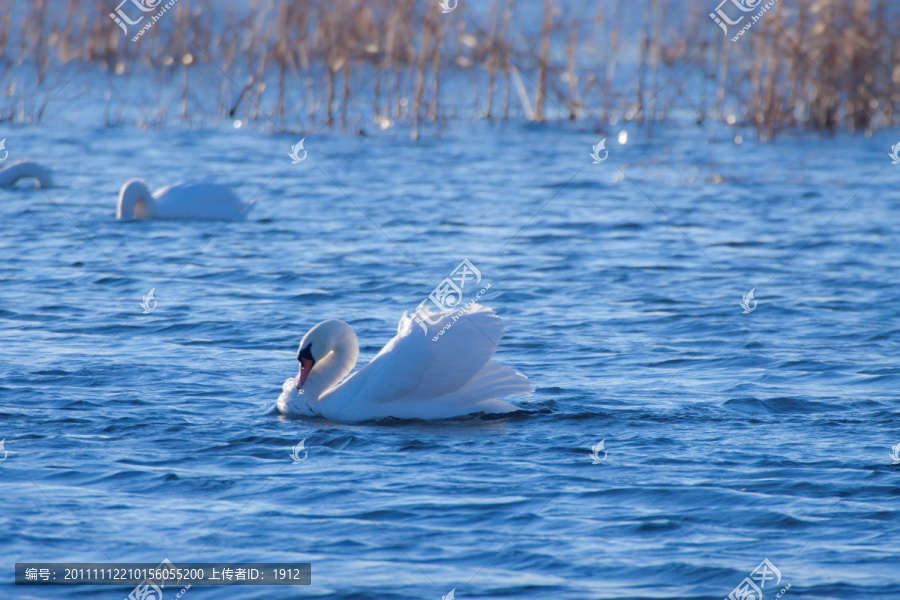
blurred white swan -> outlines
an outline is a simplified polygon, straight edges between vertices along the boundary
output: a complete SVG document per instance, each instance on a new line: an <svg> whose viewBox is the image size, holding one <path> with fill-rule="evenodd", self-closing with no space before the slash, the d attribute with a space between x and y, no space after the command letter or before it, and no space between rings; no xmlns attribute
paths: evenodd
<svg viewBox="0 0 900 600"><path fill-rule="evenodd" d="M335 421L353 422L387 417L429 419L448 418L477 412L500 413L515 411L517 407L495 397L507 395L532 393L534 387L527 377L506 366L491 360L503 335L501 319L490 309L476 304L454 322L455 311L428 314L425 334L412 316L402 315L396 334L369 364L342 381L356 363L359 351L357 336L349 325L340 320L326 320L314 326L301 340L298 355L300 369L297 377L286 380L276 408L285 415L319 415ZM447 325L451 326L436 340L432 339Z"/></svg>
<svg viewBox="0 0 900 600"><path fill-rule="evenodd" d="M162 219L185 220L221 220L244 219L254 203L245 204L226 186L210 183L181 183L162 188L152 193L144 180L134 179L125 183L120 190L116 215L116 219Z"/></svg>
<svg viewBox="0 0 900 600"><path fill-rule="evenodd" d="M34 180L39 188L47 188L53 185L51 173L49 169L33 161L19 161L4 168L0 168L0 187L9 188L14 186L19 180L26 179L30 179Z"/></svg>

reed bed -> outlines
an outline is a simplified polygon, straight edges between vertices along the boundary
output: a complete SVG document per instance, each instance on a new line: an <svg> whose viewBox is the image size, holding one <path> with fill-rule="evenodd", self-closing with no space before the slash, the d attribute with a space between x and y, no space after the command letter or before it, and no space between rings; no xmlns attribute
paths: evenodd
<svg viewBox="0 0 900 600"><path fill-rule="evenodd" d="M443 13L439 0L250 0L238 4L219 0L180 0L135 42L131 38L150 18L128 28L128 36L110 16L118 0L0 0L0 120L25 124L48 117L48 113L83 104L89 116L101 99L103 123L112 126L131 121L151 128L175 120L198 126L220 119L269 123L274 130L305 132L326 127L356 131L407 125L415 138L423 124L465 119L514 119L538 122L573 121L580 127L599 130L629 122L648 127L667 121L715 122L754 132L764 140L787 130L871 132L874 128L894 125L900 94L900 45L896 36L899 10L882 0L781 0L735 42L716 25L708 15L717 8L712 1L602 0L566 5L560 0L493 0ZM133 16L141 15L129 2L121 6Z"/></svg>

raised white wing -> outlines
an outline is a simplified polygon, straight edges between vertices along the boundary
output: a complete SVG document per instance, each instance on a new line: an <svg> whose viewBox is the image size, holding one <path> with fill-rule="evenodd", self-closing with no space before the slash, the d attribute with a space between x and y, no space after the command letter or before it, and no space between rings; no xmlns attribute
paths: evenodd
<svg viewBox="0 0 900 600"><path fill-rule="evenodd" d="M491 360L504 333L501 319L490 309L476 304L460 315L457 311L424 314L427 333L423 332L415 316L404 315L399 322L397 335L391 339L371 362L329 392L351 401L357 397L365 397L367 403L435 402L446 405L465 406L503 395L532 392L534 388L528 378L512 369Z"/></svg>

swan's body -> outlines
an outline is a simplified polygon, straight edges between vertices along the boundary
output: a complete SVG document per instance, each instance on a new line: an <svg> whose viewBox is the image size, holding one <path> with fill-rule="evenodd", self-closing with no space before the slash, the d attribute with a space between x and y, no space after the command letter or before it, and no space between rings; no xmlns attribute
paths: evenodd
<svg viewBox="0 0 900 600"><path fill-rule="evenodd" d="M404 314L399 323L397 335L389 341L372 361L351 376L341 381L352 369L358 357L358 340L351 327L342 321L330 320L318 324L303 337L299 350L300 371L297 378L288 378L277 402L278 411L288 415L319 415L335 421L350 422L389 417L427 419L448 418L478 412L503 413L518 410L514 405L495 398L506 395L530 393L535 389L528 378L512 369L491 360L503 335L503 323L492 310L476 304L455 320L456 311L429 314L424 324L428 331L424 333L414 318ZM446 325L451 325L436 340L432 341Z"/></svg>
<svg viewBox="0 0 900 600"><path fill-rule="evenodd" d="M152 193L144 181L135 179L124 184L120 191L116 219L228 220L245 218L250 205L246 205L226 186L210 183L180 183L160 189Z"/></svg>
<svg viewBox="0 0 900 600"><path fill-rule="evenodd" d="M51 171L40 164L30 161L19 161L4 168L0 168L0 188L9 188L14 186L19 180L26 179L30 179L34 180L39 188L47 188L53 185Z"/></svg>

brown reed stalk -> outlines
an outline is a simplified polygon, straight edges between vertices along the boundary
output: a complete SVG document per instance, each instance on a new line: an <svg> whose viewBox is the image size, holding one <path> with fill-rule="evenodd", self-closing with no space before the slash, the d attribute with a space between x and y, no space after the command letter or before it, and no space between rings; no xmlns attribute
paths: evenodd
<svg viewBox="0 0 900 600"><path fill-rule="evenodd" d="M493 0L480 27L490 40L467 21L483 19L476 12L441 15L435 0L251 0L244 5L225 5L214 0L182 0L136 43L107 15L113 10L108 0L0 0L0 118L28 122L42 116L54 89L77 64L85 77L102 74L90 91L102 99L101 120L115 125L128 110L115 111L114 102L142 107L149 125L164 123L170 101L178 101L178 117L198 124L208 117L260 118L270 112L288 128L299 118L332 125L338 111L345 130L364 111L385 127L408 121L417 136L421 119L437 122L459 112L460 100L447 95L462 82L472 82L466 106L478 106L476 116L508 119L521 114L510 107L510 93L514 87L526 118L544 122L553 114L546 103L562 106L568 119L595 118L606 124L620 112L650 126L666 120L675 108L691 110L697 121L721 120L735 127L753 127L761 139L771 139L784 130L806 127L826 133L840 128L861 133L896 123L900 94L900 49L893 7L885 0L782 0L735 43L707 18L710 8L704 0L676 4L644 0L635 20L634 0L588 0L584 11L592 20L569 15L559 20L555 0L544 0L533 20L527 6L515 7L512 0ZM122 95L114 92L125 74L134 76L135 89ZM137 90L156 81L158 100ZM413 39L427 17L433 17L418 39Z"/></svg>
<svg viewBox="0 0 900 600"><path fill-rule="evenodd" d="M544 0L543 5L543 19L541 29L541 43L540 54L538 60L538 77L534 108L533 121L542 122L545 120L544 109L544 104L547 93L547 77L549 66L550 44L550 38L553 27L553 20L554 4L553 0Z"/></svg>

